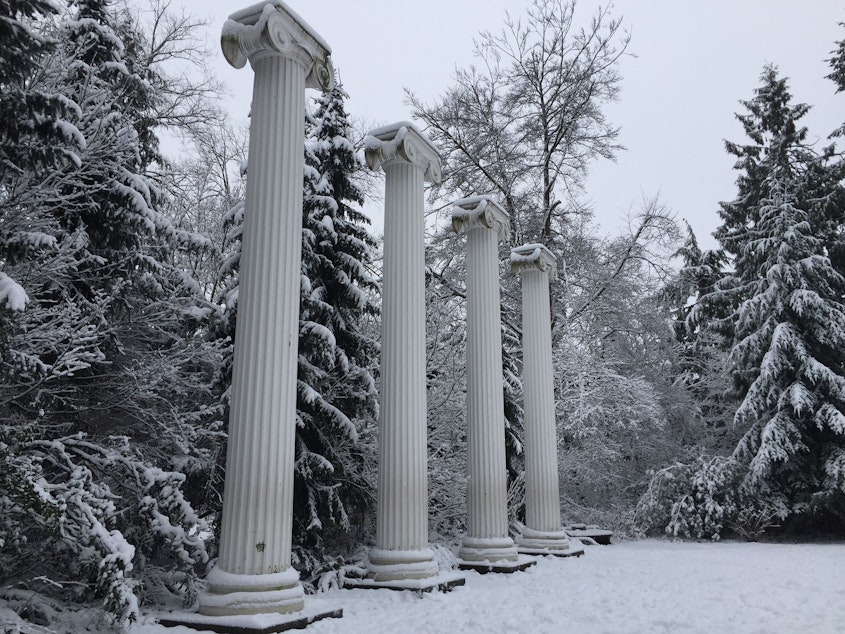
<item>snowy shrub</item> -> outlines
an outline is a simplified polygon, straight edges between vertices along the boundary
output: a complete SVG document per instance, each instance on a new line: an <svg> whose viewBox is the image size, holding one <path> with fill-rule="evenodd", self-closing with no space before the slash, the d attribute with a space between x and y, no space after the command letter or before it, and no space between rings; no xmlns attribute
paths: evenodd
<svg viewBox="0 0 845 634"><path fill-rule="evenodd" d="M347 557L324 555L320 557L314 557L307 564L303 566L297 551L295 550L292 557L297 568L301 567L304 571L300 577L300 581L307 593L320 593L344 587L346 578L355 579L366 577L367 571L367 555L365 546L359 546L354 552L350 552Z"/></svg>
<svg viewBox="0 0 845 634"><path fill-rule="evenodd" d="M740 504L736 490L740 475L740 465L732 458L702 456L689 463L678 463L655 472L637 507L634 518L634 526L645 533L662 529L668 536L719 540L727 523L736 517Z"/></svg>
<svg viewBox="0 0 845 634"><path fill-rule="evenodd" d="M153 588L165 588L191 601L195 593L195 565L208 560L200 533L207 528L184 499L181 488L185 476L161 470L142 460L125 437L114 437L108 445L97 444L81 433L52 440L36 439L34 429L0 427L0 461L4 465L0 479L0 584L26 585L36 578L51 578L51 588L61 595L78 600L100 600L118 625L131 622L139 616L139 604Z"/></svg>
<svg viewBox="0 0 845 634"><path fill-rule="evenodd" d="M745 505L738 509L735 516L729 523L730 530L749 541L759 541L767 530L778 527L779 514L777 509L771 505L766 503Z"/></svg>

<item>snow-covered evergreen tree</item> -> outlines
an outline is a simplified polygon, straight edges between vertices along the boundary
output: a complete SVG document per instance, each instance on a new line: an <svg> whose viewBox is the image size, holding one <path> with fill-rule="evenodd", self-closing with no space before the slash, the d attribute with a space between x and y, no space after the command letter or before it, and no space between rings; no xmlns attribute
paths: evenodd
<svg viewBox="0 0 845 634"><path fill-rule="evenodd" d="M673 508L670 530L702 536L683 527L702 527L702 517L718 518L704 522L716 538L726 525L740 533L779 517L799 520L814 510L840 524L845 520L845 415L845 340L845 282L833 258L840 247L841 166L832 161L833 148L816 152L806 142L807 130L798 123L810 107L792 104L786 81L773 66L766 66L753 99L743 102L749 113L738 116L750 140L747 144L726 143L728 152L738 157L737 199L721 205L723 223L715 234L725 251L733 256L733 268L699 299L687 323L716 334L730 350L730 373L733 379L733 396L739 402L731 430L740 436L731 455L699 460L687 479L698 493L673 486L676 498L662 500Z"/></svg>
<svg viewBox="0 0 845 634"><path fill-rule="evenodd" d="M3 353L0 357L0 491L0 584L22 583L39 576L57 581L52 590L82 599L99 598L120 623L137 617L139 601L152 592L193 592L194 565L207 559L198 532L204 525L182 493L212 460L217 440L209 382L218 354L197 335L209 310L192 280L172 263L173 249L203 241L177 231L157 209L161 194L147 170L159 158L150 110L153 99L143 75L153 71L125 45L134 38L130 23L105 2L84 1L74 4L53 29L56 44L49 56L42 56L24 87L31 93L54 95L62 110L33 112L37 126L10 128L28 130L27 135L4 137L5 157L24 156L39 159L3 162L0 213L3 234L0 273ZM39 155L19 149L41 132L58 131L57 152ZM71 575L73 586L62 584Z"/></svg>
<svg viewBox="0 0 845 634"><path fill-rule="evenodd" d="M702 250L691 227L687 224L687 238L684 244L674 255L682 260L680 269L661 291L661 301L666 303L671 313L676 342L677 362L673 374L675 384L684 388L692 402L687 408L697 428L687 442L703 441L708 446L722 442L732 419L737 403L730 395L730 377L727 371L729 350L725 339L718 328L731 312L730 304L716 291L716 284L724 277L727 260L723 250ZM736 438L723 440L734 447Z"/></svg>
<svg viewBox="0 0 845 634"><path fill-rule="evenodd" d="M772 195L760 201L759 221L738 260L748 255L761 263L762 275L752 284L752 296L741 304L737 315L736 342L731 354L736 370L751 383L735 416L735 425L747 431L734 453L735 458L748 467L742 486L750 497L766 500L782 519L817 507L840 514L839 521L845 521L845 338L845 307L840 300L845 294L845 280L832 267L818 236L816 208L802 209L790 174L771 173L767 187Z"/></svg>
<svg viewBox="0 0 845 634"><path fill-rule="evenodd" d="M811 108L805 103L793 104L787 79L779 76L777 68L768 64L761 75L761 83L752 99L741 101L748 112L737 116L749 140L744 144L726 142L726 150L737 158L737 197L732 201L722 203L720 211L722 223L714 234L724 250L734 259L733 281L740 285L756 279L761 273L760 264L751 253L739 258L740 252L751 238L750 234L760 221L761 201L770 199L773 195L771 174L777 172L780 179L789 179L796 188L793 193L800 209L812 205L817 220L814 225L825 249L834 248L838 241L839 203L836 187L842 176L842 172L827 160L832 156L832 147L817 151L807 142L808 130L799 123ZM746 298L741 289L733 293L736 303ZM726 289L731 285L724 282L721 288Z"/></svg>
<svg viewBox="0 0 845 634"><path fill-rule="evenodd" d="M373 483L369 480L372 445L363 443L362 433L371 437L377 415L377 392L373 375L379 350L365 324L379 313L376 303L378 288L373 269L376 242L367 229L370 220L359 210L364 197L352 178L363 165L350 140L350 127L344 104L347 94L340 86L316 98L316 110L306 126L306 160L303 208L303 246L298 379L294 514L294 538L300 556L313 558L302 563L312 568L327 541L336 549L338 541L330 539L335 527L345 532L361 522L373 505Z"/></svg>
<svg viewBox="0 0 845 634"><path fill-rule="evenodd" d="M837 88L836 92L841 92L845 91L845 38L836 42L835 50L831 51L832 55L828 62L833 72L826 77L835 83ZM845 136L845 122L842 126L833 132L833 136Z"/></svg>
<svg viewBox="0 0 845 634"><path fill-rule="evenodd" d="M49 89L36 79L49 55L56 50L57 40L45 34L45 27L58 11L52 2L41 0L11 0L0 7L0 110L0 215L0 358L7 360L4 366L12 366L9 349L12 313L21 311L30 299L16 276L20 274L15 265L55 242L50 230L29 211L32 191L49 171L59 168L85 144L81 134L66 118L78 112L77 105L58 92Z"/></svg>
<svg viewBox="0 0 845 634"><path fill-rule="evenodd" d="M749 112L737 116L750 140L746 145L726 142L727 151L737 157L737 196L734 201L722 203L720 212L723 222L714 234L726 252L732 256L733 270L716 284L714 291L703 298L702 305L727 304L732 310L721 310L729 326L720 328L729 346L736 340L731 328L737 323L736 315L739 305L750 297L757 281L766 274L766 254L761 251L749 251L746 247L750 242L759 238L758 231L766 201L771 201L784 194L786 186L793 206L812 214L813 229L819 241L819 253L829 255L838 250L838 213L841 191L838 183L842 175L837 165L830 162L831 148L816 152L806 141L809 132L799 121L811 108L805 104L793 104L786 79L779 76L776 67L768 65L764 69L753 99L741 102ZM748 382L739 372L735 376L740 397L747 391Z"/></svg>

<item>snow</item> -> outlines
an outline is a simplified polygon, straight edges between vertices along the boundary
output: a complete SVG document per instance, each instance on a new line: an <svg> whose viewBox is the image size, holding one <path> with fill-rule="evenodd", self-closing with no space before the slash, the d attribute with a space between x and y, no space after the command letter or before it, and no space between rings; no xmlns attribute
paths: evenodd
<svg viewBox="0 0 845 634"><path fill-rule="evenodd" d="M0 306L14 312L19 312L24 310L29 299L26 293L21 285L4 273L0 271Z"/></svg>
<svg viewBox="0 0 845 634"><path fill-rule="evenodd" d="M223 28L223 35L238 35L239 27L243 25L249 26L257 25L262 31L270 14L275 10L280 9L287 14L317 43L325 50L326 55L331 55L331 48L322 36L318 33L297 13L281 0L271 0L257 3L231 14Z"/></svg>
<svg viewBox="0 0 845 634"><path fill-rule="evenodd" d="M320 621L307 627L308 634L401 632L430 633L458 632L465 633L511 632L536 634L565 632L592 633L694 633L811 632L818 634L840 633L845 622L845 586L842 582L842 564L845 560L845 544L696 543L644 540L588 548L584 556L577 558L542 557L536 566L515 574L484 574L466 570L466 585L446 593L436 592L419 596L411 592L366 589L332 590L318 595L321 604L344 609L344 618ZM160 627L148 616L130 630L131 634L191 634L192 629Z"/></svg>
<svg viewBox="0 0 845 634"><path fill-rule="evenodd" d="M401 140L410 128L422 136L422 132L417 127L414 123L407 121L402 121L373 129L372 129L364 139L364 149L379 149L383 143L388 142L395 141L397 137Z"/></svg>
<svg viewBox="0 0 845 634"><path fill-rule="evenodd" d="M516 249L512 249L511 252L510 259L511 263L531 263L540 261L542 251L545 247L541 244L535 243L530 243L522 245Z"/></svg>

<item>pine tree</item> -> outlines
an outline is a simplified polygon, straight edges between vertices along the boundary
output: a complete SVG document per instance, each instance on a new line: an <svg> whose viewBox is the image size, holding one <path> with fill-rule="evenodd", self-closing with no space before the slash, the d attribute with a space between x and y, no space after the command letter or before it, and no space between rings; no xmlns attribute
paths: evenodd
<svg viewBox="0 0 845 634"><path fill-rule="evenodd" d="M359 210L364 197L352 179L363 166L349 139L350 128L344 105L347 94L338 87L316 98L316 112L308 119L303 211L303 247L298 380L297 385L297 419L294 514L295 526L294 540L304 564L312 569L332 533L332 525L345 532L372 507L372 491L367 462L372 456L362 452L361 433L371 429L377 413L377 395L373 373L378 348L365 326L379 312L375 303L378 287L372 271L376 242L367 230L369 219Z"/></svg>
<svg viewBox="0 0 845 634"><path fill-rule="evenodd" d="M837 88L836 92L841 92L845 91L845 38L836 42L836 48L831 52L832 56L828 61L833 72L826 77L835 83ZM833 136L845 136L845 122L842 126L833 132Z"/></svg>
<svg viewBox="0 0 845 634"><path fill-rule="evenodd" d="M746 145L726 142L728 152L738 157L737 199L722 205L722 224L715 234L725 251L733 257L732 268L699 301L687 322L715 334L730 351L729 368L733 381L732 397L739 401L730 432L741 434L730 457L701 458L683 477L693 489L673 487L671 520L666 530L701 537L703 531L716 539L726 526L740 533L792 516L798 520L814 508L845 521L845 469L845 357L842 353L845 334L845 280L831 260L838 243L837 209L841 209L840 166L831 161L832 147L817 153L805 142L809 132L797 123L810 107L804 104L793 105L787 83L772 66L766 66L753 99L742 102L749 112L738 116L750 140ZM708 371L720 372L718 365Z"/></svg>
<svg viewBox="0 0 845 634"><path fill-rule="evenodd" d="M48 56L56 50L57 40L45 34L45 27L57 12L56 6L47 0L10 0L0 5L0 117L0 128L0 358L9 359L11 353L9 349L12 313L21 311L30 298L15 277L19 272L15 265L55 242L48 227L34 218L30 208L33 183L38 184L49 171L58 168L84 144L81 133L66 119L77 112L76 105L58 92L50 91L37 79Z"/></svg>
<svg viewBox="0 0 845 634"><path fill-rule="evenodd" d="M836 83L836 93L845 92L845 38L836 43L836 49L832 51L833 57L828 60L833 72L826 77ZM835 224L834 244L830 249L830 257L836 270L841 274L845 274L845 223L841 219L841 214ZM832 175L840 181L845 173L845 158L839 153L839 173ZM845 122L831 134L832 138L845 136ZM845 200L840 196L837 203L833 207L833 211L845 209ZM845 22L840 25L845 27Z"/></svg>
<svg viewBox="0 0 845 634"><path fill-rule="evenodd" d="M727 152L737 157L734 168L740 171L736 181L738 192L734 201L722 203L719 212L722 222L714 235L728 254L735 258L735 275L741 282L756 279L760 273L758 264L750 253L740 260L736 258L749 240L749 233L760 221L760 201L770 197L772 182L769 176L775 169L785 178L795 178L811 164L814 154L806 142L808 132L806 127L799 127L798 122L811 108L806 104L793 104L786 79L779 77L776 67L769 65L763 69L760 87L756 89L754 98L740 102L749 112L736 115L750 141L746 145L725 141Z"/></svg>
<svg viewBox="0 0 845 634"><path fill-rule="evenodd" d="M724 336L724 323L730 323L731 310L722 293L717 291L717 284L724 276L727 259L722 249L702 251L691 227L687 224L687 238L683 246L674 255L681 258L681 267L677 274L661 292L661 299L668 304L672 315L677 351L676 383L685 387L694 399L695 418L702 425L699 438L713 434L716 441L726 431L737 405L729 396L729 383L724 380L728 351Z"/></svg>
<svg viewBox="0 0 845 634"><path fill-rule="evenodd" d="M763 275L752 283L752 296L743 302L738 311L737 342L731 353L735 366L751 383L735 416L735 426L748 429L733 456L748 468L743 484L748 496L766 500L781 518L817 507L838 513L840 522L845 521L845 355L845 307L840 300L845 292L845 280L832 267L817 233L816 224L821 219L814 208L801 209L797 186L788 175L776 171L766 180L771 196L760 201L759 220L739 258L748 255L762 264Z"/></svg>
<svg viewBox="0 0 845 634"><path fill-rule="evenodd" d="M23 311L6 300L0 361L0 489L9 494L0 498L0 584L23 582L38 576L77 579L86 591L74 591L76 599L100 598L118 623L130 621L138 616L138 596L148 592L193 593L194 565L208 558L195 531L206 526L182 494L186 478L204 470L214 452L213 413L207 379L216 361L215 351L197 337L206 308L192 280L172 264L170 255L181 237L156 209L160 193L147 171L157 154L141 60L127 56L125 42L136 34L107 4L95 0L77 3L52 32L57 40L51 55L40 57L25 87L31 94L54 95L63 110L37 112L25 138L8 135L8 156L28 159L3 162L1 282L18 279L27 299ZM18 149L30 139L46 144L44 133L58 131L57 151L47 154Z"/></svg>
<svg viewBox="0 0 845 634"><path fill-rule="evenodd" d="M707 318L699 313L695 318L691 318L696 304L701 297L713 291L716 283L723 276L726 260L724 252L720 250L703 252L691 227L687 223L687 237L682 247L675 252L673 256L681 259L681 267L676 277L669 282L661 292L662 299L668 304L673 315L673 329L678 342L685 345L691 344L695 339L698 328L695 322Z"/></svg>
<svg viewBox="0 0 845 634"><path fill-rule="evenodd" d="M714 290L703 298L702 305L711 313L717 313L713 323L729 347L735 340L733 330L739 305L749 297L757 280L765 274L765 257L764 253L750 252L744 248L756 235L762 212L762 201L771 200L774 195L773 189L788 181L798 209L813 210L814 228L826 255L838 251L837 209L841 191L837 184L842 175L836 165L830 163L832 148L824 148L820 154L805 142L809 131L798 123L811 107L805 104L793 104L786 79L779 77L776 67L768 65L764 69L753 99L741 102L749 112L737 116L750 140L747 145L726 142L726 150L738 158L734 168L740 171L737 180L738 195L734 201L722 203L720 212L723 222L714 234L727 254L732 256L733 271L717 282ZM741 397L747 389L748 380L737 372L737 390Z"/></svg>
<svg viewBox="0 0 845 634"><path fill-rule="evenodd" d="M173 227L156 209L162 193L145 171L151 164L159 159L152 121L146 116L152 108L154 98L137 60L128 57L124 37L131 40L126 23L112 13L106 0L77 0L73 18L63 23L61 33L66 49L67 61L58 71L56 82L80 107L81 115L76 124L87 142L74 171L57 185L60 200L53 212L62 229L70 233L77 232L92 256L106 258L97 271L101 279L110 278L108 285L132 275L137 267L146 270L156 269L155 259L140 257L146 235L154 238L173 237Z"/></svg>
<svg viewBox="0 0 845 634"><path fill-rule="evenodd" d="M70 151L78 149L80 136L65 120L75 111L75 105L60 94L48 90L37 78L47 57L55 52L58 40L46 34L46 28L57 13L57 6L48 0L7 0L0 5L0 119L4 123L0 128L0 177L3 183L3 199L14 200L15 188L9 186L10 181L36 169L60 164Z"/></svg>

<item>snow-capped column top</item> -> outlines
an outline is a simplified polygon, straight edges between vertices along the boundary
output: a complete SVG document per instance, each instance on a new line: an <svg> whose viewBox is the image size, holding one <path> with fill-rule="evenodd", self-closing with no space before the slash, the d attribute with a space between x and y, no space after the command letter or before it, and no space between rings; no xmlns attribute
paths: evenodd
<svg viewBox="0 0 845 634"><path fill-rule="evenodd" d="M254 62L266 56L277 55L298 61L306 70L306 87L330 91L335 85L335 74L331 59L331 48L314 30L281 0L273 0L257 4L232 14L224 24L221 37L221 46L226 60L236 68L242 68L248 60Z"/></svg>
<svg viewBox="0 0 845 634"><path fill-rule="evenodd" d="M428 138L413 124L409 122L398 122L387 126L371 130L365 139L365 155L367 163L371 170L375 170L392 161L399 160L413 163L423 169L425 181L436 183L441 182L441 161L437 150Z"/></svg>
<svg viewBox="0 0 845 634"><path fill-rule="evenodd" d="M550 282L557 279L557 259L546 247L541 244L531 243L516 247L511 250L511 268L514 273L518 273L528 270L537 270L548 273Z"/></svg>
<svg viewBox="0 0 845 634"><path fill-rule="evenodd" d="M495 200L488 196L484 195L459 200L453 203L452 216L452 229L459 234L461 230L468 231L474 228L481 228L494 229L502 240L510 240L510 216Z"/></svg>

